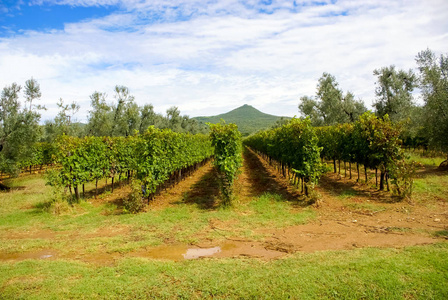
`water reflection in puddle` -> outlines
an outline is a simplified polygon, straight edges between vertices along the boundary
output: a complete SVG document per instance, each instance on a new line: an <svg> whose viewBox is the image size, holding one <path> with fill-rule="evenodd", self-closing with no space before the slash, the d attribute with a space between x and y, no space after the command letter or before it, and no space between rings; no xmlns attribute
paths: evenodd
<svg viewBox="0 0 448 300"><path fill-rule="evenodd" d="M227 247L222 247L218 246L209 248L190 248L186 245L164 245L162 246L156 247L143 252L136 252L132 255L139 257L145 257L155 259L165 259L178 261L183 260L197 259L203 257L209 257L221 252L223 250Z"/></svg>
<svg viewBox="0 0 448 300"><path fill-rule="evenodd" d="M54 251L46 250L41 250L43 251L33 252L13 253L6 253L0 252L0 261L20 261L28 259L48 259L53 258L57 255Z"/></svg>
<svg viewBox="0 0 448 300"><path fill-rule="evenodd" d="M200 257L211 256L216 253L222 252L221 251L221 247L217 246L219 247L207 248L191 249L187 249L187 253L183 254L184 259L196 259Z"/></svg>

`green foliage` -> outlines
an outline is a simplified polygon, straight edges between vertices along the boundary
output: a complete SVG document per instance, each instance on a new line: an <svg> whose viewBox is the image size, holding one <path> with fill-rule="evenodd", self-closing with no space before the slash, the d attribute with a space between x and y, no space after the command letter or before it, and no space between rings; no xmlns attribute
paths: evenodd
<svg viewBox="0 0 448 300"><path fill-rule="evenodd" d="M144 134L125 137L97 137L91 136L80 138L62 135L57 142L56 160L61 166L58 178L53 178L52 185L61 184L69 188L70 192L73 186L75 199L79 199L78 186L93 181L98 182L101 178L113 177L117 174L128 174L132 173L141 181L145 191L144 196L149 196L155 193L160 185L169 179L174 173L195 165L212 156L212 149L211 144L207 136L176 133L168 129L162 130L150 127Z"/></svg>
<svg viewBox="0 0 448 300"><path fill-rule="evenodd" d="M136 104L134 96L131 95L129 89L124 86L116 86L114 90L115 94L116 103L107 104L105 93L95 92L90 96L92 109L89 113L86 134L96 136L130 136L136 131L143 134L148 127L152 126L162 129L170 129L175 132L186 133L188 132L193 134L206 132L206 126L186 116L181 116L178 107L170 107L166 112L166 116L155 113L153 105L148 104L141 107Z"/></svg>
<svg viewBox="0 0 448 300"><path fill-rule="evenodd" d="M404 198L410 198L412 194L414 181L413 179L415 176L417 168L421 165L412 161L409 163L404 160L399 160L394 163L391 167L389 171L391 175L392 182L395 186L394 193L396 193L399 197Z"/></svg>
<svg viewBox="0 0 448 300"><path fill-rule="evenodd" d="M293 118L287 125L274 129L260 132L245 139L244 143L253 149L267 155L270 160L273 159L292 170L299 177L306 183L306 187L305 191L308 196L308 188L312 188L319 178L323 171L323 166L320 161L320 154L321 148L318 144L318 139L314 129L311 125L310 119L301 120Z"/></svg>
<svg viewBox="0 0 448 300"><path fill-rule="evenodd" d="M31 159L33 152L32 146L38 141L41 133L39 125L40 115L39 110L40 106L32 105L32 101L38 99L40 95L39 85L33 80L28 80L25 87L26 101L30 103L29 107L23 106L19 98L21 87L15 83L10 86L6 86L2 91L0 99L0 171L16 176L20 172L21 162Z"/></svg>
<svg viewBox="0 0 448 300"><path fill-rule="evenodd" d="M420 75L419 80L419 85L422 90L423 99L425 103L423 109L423 117L424 129L423 134L428 138L431 148L443 151L448 154L448 136L447 138L448 127L448 55L442 55L437 58L435 53L428 49L419 53L416 58Z"/></svg>
<svg viewBox="0 0 448 300"><path fill-rule="evenodd" d="M143 195L142 188L143 186L141 181L137 179L133 179L131 182L131 192L127 197L123 199L123 203L125 211L129 211L131 213L135 213L139 212L144 209Z"/></svg>
<svg viewBox="0 0 448 300"><path fill-rule="evenodd" d="M210 136L214 150L214 164L220 176L221 189L225 200L225 204L231 204L233 189L233 184L239 169L242 165L242 142L241 135L236 124L226 124L223 120L221 123L215 124L208 124L210 127Z"/></svg>
<svg viewBox="0 0 448 300"><path fill-rule="evenodd" d="M397 194L402 197L410 196L412 189L413 175L415 172L415 166L404 161L404 151L401 146L402 144L400 137L402 130L401 124L392 123L386 115L380 118L371 113L365 113L353 124L342 124L333 126L317 128L317 132L319 137L319 145L323 148L322 157L333 160L334 164L334 172L336 172L336 160L341 160L347 162L362 164L367 167L381 170L380 190L384 190L384 180L390 177L395 185Z"/></svg>
<svg viewBox="0 0 448 300"><path fill-rule="evenodd" d="M344 97L342 89L340 90L336 81L335 77L328 73L324 73L318 81L316 98L305 96L300 99L299 110L303 115L309 117L314 127L315 126L332 125L340 123L353 122L362 114L368 110L366 108L361 100L356 101L353 94L348 91Z"/></svg>
<svg viewBox="0 0 448 300"><path fill-rule="evenodd" d="M413 105L412 100L412 92L416 86L416 77L412 70L407 71L401 70L396 70L394 65L374 70L373 74L378 78L377 86L375 92L377 100L374 104L378 116L381 117L388 115L391 120L395 122L403 120L409 117L410 109Z"/></svg>

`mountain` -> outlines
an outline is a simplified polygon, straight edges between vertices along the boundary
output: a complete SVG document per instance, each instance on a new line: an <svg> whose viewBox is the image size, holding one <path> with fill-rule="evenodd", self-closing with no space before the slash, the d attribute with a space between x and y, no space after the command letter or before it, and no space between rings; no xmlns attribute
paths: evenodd
<svg viewBox="0 0 448 300"><path fill-rule="evenodd" d="M222 118L227 123L235 123L238 127L239 131L245 136L258 131L272 127L276 122L286 119L291 119L288 117L281 117L268 114L262 112L249 105L246 104L226 113L215 116L203 117L197 117L191 118L200 122L204 123L219 123Z"/></svg>

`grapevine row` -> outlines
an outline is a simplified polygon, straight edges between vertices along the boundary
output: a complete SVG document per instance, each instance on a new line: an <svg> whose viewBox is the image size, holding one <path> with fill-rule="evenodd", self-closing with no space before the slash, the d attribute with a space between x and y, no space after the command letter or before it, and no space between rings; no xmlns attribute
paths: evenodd
<svg viewBox="0 0 448 300"><path fill-rule="evenodd" d="M321 149L318 145L318 138L315 131L315 128L311 126L310 120L308 118L304 120L293 119L287 124L278 128L260 132L245 139L244 144L262 154L272 163L273 161L277 162L284 176L291 170L295 183L299 178L304 183L305 189L305 194L309 196L309 188L313 186L317 181L323 171L323 166L320 161L320 153Z"/></svg>
<svg viewBox="0 0 448 300"><path fill-rule="evenodd" d="M58 184L69 188L71 193L73 188L75 196L79 200L79 187L93 180L97 184L100 179L112 178L112 189L116 174L120 179L124 176L128 178L133 177L141 181L143 196L149 197L153 195L162 184L168 181L176 181L182 178L182 173L196 166L212 156L212 148L209 138L205 135L193 135L173 132L167 129L162 130L150 126L145 133L126 137L90 137L79 138L67 136L61 136L57 142L56 161L62 168L57 174L50 179L52 184Z"/></svg>
<svg viewBox="0 0 448 300"><path fill-rule="evenodd" d="M400 125L392 123L387 116L380 118L371 113L365 113L354 123L316 128L319 139L319 146L323 149L321 154L322 158L333 161L333 168L335 173L337 172L336 161L339 161L339 173L340 171L340 162L356 163L359 182L359 165L364 165L366 183L368 181L367 174L367 168L380 170L380 190L384 190L384 184L388 177L391 177L396 184L400 178L404 167L402 144L400 139L401 129Z"/></svg>
<svg viewBox="0 0 448 300"><path fill-rule="evenodd" d="M233 124L217 123L219 124L209 124L210 128L210 136L214 150L214 163L215 167L218 171L222 194L224 195L225 204L230 204L233 190L233 184L238 172L238 171L242 164L242 141L241 134L238 130L237 125Z"/></svg>

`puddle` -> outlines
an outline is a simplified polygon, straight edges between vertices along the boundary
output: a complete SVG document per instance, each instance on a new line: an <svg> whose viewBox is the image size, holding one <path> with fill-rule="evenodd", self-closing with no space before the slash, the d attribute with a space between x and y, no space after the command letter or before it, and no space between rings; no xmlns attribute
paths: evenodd
<svg viewBox="0 0 448 300"><path fill-rule="evenodd" d="M196 259L202 257L211 256L217 253L221 252L221 247L217 246L219 247L207 248L191 249L187 249L187 253L183 254L184 259Z"/></svg>
<svg viewBox="0 0 448 300"><path fill-rule="evenodd" d="M28 259L43 259L41 260L51 259L56 257L56 253L48 250L44 250L36 252L12 253L1 253L0 251L0 261L22 261Z"/></svg>
<svg viewBox="0 0 448 300"><path fill-rule="evenodd" d="M228 248L219 246L208 248L191 248L187 245L165 245L150 249L146 251L141 251L132 253L132 256L139 257L143 257L155 259L171 260L178 261L184 260L197 259L203 257L209 257L221 252L223 249L221 248Z"/></svg>

